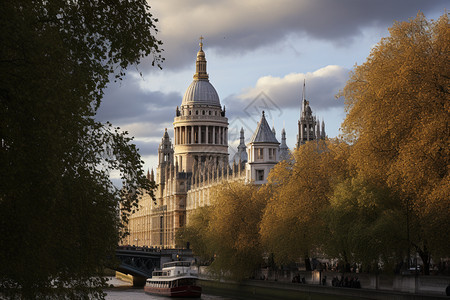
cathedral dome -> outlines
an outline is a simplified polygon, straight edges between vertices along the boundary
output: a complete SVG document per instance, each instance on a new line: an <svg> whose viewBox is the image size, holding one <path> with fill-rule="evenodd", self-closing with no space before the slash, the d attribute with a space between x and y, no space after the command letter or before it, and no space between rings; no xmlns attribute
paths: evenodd
<svg viewBox="0 0 450 300"><path fill-rule="evenodd" d="M220 101L217 93L215 89L209 81L209 76L207 73L205 54L202 48L204 43L202 43L203 37L200 37L201 42L199 44L200 48L197 54L196 65L196 72L193 76L194 80L187 89L185 93L182 101L182 105L191 105L196 104L218 106L220 107Z"/></svg>
<svg viewBox="0 0 450 300"><path fill-rule="evenodd" d="M220 102L219 97L215 89L211 83L207 80L194 80L187 89L185 93L182 101L182 105L187 105L198 104L218 106L220 107Z"/></svg>

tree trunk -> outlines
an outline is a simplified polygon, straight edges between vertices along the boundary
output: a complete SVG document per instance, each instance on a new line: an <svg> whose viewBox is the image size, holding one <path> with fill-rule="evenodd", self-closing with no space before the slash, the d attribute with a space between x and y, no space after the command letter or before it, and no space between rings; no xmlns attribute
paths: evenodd
<svg viewBox="0 0 450 300"><path fill-rule="evenodd" d="M308 256L306 256L305 259L305 265L306 271L312 271L312 269L310 260Z"/></svg>
<svg viewBox="0 0 450 300"><path fill-rule="evenodd" d="M426 275L430 275L430 254L426 246L427 245L424 245L423 250L418 247L417 246L417 251L419 255L423 262L423 274Z"/></svg>

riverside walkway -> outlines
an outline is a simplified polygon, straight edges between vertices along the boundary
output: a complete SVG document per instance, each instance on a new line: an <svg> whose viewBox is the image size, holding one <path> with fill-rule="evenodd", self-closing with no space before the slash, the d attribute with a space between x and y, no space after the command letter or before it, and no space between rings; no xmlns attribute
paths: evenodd
<svg viewBox="0 0 450 300"><path fill-rule="evenodd" d="M335 299L343 300L358 299L402 300L421 300L444 299L450 299L444 295L432 294L417 294L401 292L366 289L362 288L360 289L326 286L314 284L304 284L281 282L271 281L253 280L237 283L237 282L208 280L204 279L201 284L205 291L210 294L217 294L223 296L227 296L233 299L259 299L263 300L268 299Z"/></svg>

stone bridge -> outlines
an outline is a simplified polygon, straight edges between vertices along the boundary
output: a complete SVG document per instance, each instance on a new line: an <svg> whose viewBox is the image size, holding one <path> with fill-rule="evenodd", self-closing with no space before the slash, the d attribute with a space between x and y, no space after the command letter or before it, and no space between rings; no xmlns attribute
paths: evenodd
<svg viewBox="0 0 450 300"><path fill-rule="evenodd" d="M133 277L133 286L143 286L146 279L151 277L154 270L162 269L161 268L163 264L174 260L187 259L193 259L192 251L188 249L163 249L147 247L123 246L119 246L116 250L116 256L118 263L113 269L122 273L134 276Z"/></svg>

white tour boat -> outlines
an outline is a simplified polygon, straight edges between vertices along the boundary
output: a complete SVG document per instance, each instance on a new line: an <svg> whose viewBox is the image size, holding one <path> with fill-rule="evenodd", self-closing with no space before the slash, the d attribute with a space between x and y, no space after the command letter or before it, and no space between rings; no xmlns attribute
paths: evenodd
<svg viewBox="0 0 450 300"><path fill-rule="evenodd" d="M155 295L174 297L186 297L195 298L201 296L202 288L197 283L198 275L194 270L191 270L191 263L187 261L175 261L163 264L162 270L152 272L152 277L147 280L144 289L145 293Z"/></svg>

